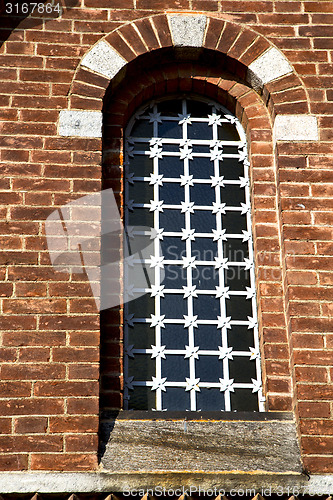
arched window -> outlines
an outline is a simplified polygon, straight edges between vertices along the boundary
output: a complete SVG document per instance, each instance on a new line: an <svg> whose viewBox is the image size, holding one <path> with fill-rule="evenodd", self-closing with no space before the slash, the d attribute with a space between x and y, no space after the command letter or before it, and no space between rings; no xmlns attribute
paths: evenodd
<svg viewBox="0 0 333 500"><path fill-rule="evenodd" d="M152 102L139 110L130 120L125 133L125 227L127 231L127 244L130 249L136 237L142 240L139 246L152 249L151 254L142 256L142 262L128 260L125 266L125 290L128 300L124 306L124 409L145 410L178 410L205 411L264 410L261 383L260 359L256 307L254 262L251 233L251 213L246 136L237 118L221 105L192 95ZM130 281L134 266L145 265L146 283Z"/></svg>

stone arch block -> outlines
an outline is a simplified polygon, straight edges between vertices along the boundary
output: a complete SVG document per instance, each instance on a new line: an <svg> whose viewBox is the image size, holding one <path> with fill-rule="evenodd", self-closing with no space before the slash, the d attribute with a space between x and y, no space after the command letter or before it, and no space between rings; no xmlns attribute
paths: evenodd
<svg viewBox="0 0 333 500"><path fill-rule="evenodd" d="M128 64L139 56L144 56L156 51L173 47L186 47L194 49L206 49L223 54L230 59L230 67L234 66L236 74L248 82L262 97L269 109L273 120L276 114L301 114L309 113L308 97L301 81L284 55L266 39L254 31L226 20L220 19L206 15L192 14L159 14L125 24L100 40L83 57L72 83L69 99L69 110L101 111L106 90L112 81L121 82L125 75Z"/></svg>

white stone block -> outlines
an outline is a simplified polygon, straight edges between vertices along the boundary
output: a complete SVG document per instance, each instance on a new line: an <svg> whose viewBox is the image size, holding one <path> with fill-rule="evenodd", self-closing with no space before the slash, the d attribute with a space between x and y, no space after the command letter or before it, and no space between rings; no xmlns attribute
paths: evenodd
<svg viewBox="0 0 333 500"><path fill-rule="evenodd" d="M286 141L315 141L319 140L318 125L316 116L301 114L299 115L277 115L275 119L274 128L274 135L275 141L283 140Z"/></svg>
<svg viewBox="0 0 333 500"><path fill-rule="evenodd" d="M110 79L114 77L121 69L127 62L105 41L101 40L84 56L81 62L81 65L90 69Z"/></svg>
<svg viewBox="0 0 333 500"><path fill-rule="evenodd" d="M207 21L207 17L204 15L169 15L169 20L173 42L174 46L185 47L202 47Z"/></svg>
<svg viewBox="0 0 333 500"><path fill-rule="evenodd" d="M60 110L58 133L62 136L70 136L83 137L98 138L102 136L102 112L98 111L82 111Z"/></svg>
<svg viewBox="0 0 333 500"><path fill-rule="evenodd" d="M283 54L275 48L273 46L249 65L248 69L247 80L255 89L262 88L264 84L265 84L292 72L293 69Z"/></svg>

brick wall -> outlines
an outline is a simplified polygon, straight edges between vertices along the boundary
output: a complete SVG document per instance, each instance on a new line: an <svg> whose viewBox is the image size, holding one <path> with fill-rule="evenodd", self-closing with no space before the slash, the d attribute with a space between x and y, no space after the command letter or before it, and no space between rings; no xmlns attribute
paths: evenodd
<svg viewBox="0 0 333 500"><path fill-rule="evenodd" d="M0 58L1 168L0 172L1 292L1 367L0 470L93 470L97 469L100 319L86 276L56 272L51 266L44 231L44 219L57 208L87 194L112 186L121 205L121 129L135 108L147 99L178 91L194 91L220 101L240 118L249 137L260 323L265 388L268 410L295 410L299 428L304 467L313 473L333 473L332 457L333 441L332 370L333 348L332 303L332 197L333 125L332 38L333 7L331 1L135 0L126 3L115 0L67 1L62 16L55 19L2 17L0 29L2 44ZM170 29L165 12L183 13L193 11L209 17L202 50L197 60L175 64ZM106 111L103 163L101 138L62 137L58 135L59 110ZM261 97L244 82L247 67L272 46L278 48L295 70L264 85ZM105 338L105 326L109 321L116 333L118 320L116 315L102 317L102 362L107 364L104 381L113 382L112 391L103 391L102 406L117 408L120 402L119 333L113 342ZM275 146L272 140L272 125L276 115L315 115L319 126L319 140L279 140ZM81 58L103 37L124 60L127 69L111 80L80 64Z"/></svg>

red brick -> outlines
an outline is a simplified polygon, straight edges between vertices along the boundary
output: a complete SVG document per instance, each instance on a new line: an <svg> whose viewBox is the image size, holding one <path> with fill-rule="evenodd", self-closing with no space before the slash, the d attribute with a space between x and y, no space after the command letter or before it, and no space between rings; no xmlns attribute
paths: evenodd
<svg viewBox="0 0 333 500"><path fill-rule="evenodd" d="M290 389L290 380L276 379L269 378L267 385L267 390L270 392L279 393L279 392L283 393L287 393L291 392Z"/></svg>
<svg viewBox="0 0 333 500"><path fill-rule="evenodd" d="M322 367L306 366L295 366L295 373L297 381L302 382L328 382L328 376L327 369Z"/></svg>
<svg viewBox="0 0 333 500"><path fill-rule="evenodd" d="M87 348L73 347L62 347L58 348L53 348L53 360L56 362L66 362L64 363L73 362L79 363L82 362L97 362L99 359L99 349L92 347Z"/></svg>
<svg viewBox="0 0 333 500"><path fill-rule="evenodd" d="M41 57L32 56L26 55L23 57L19 55L0 55L0 67L27 68L42 68L43 64L43 58Z"/></svg>
<svg viewBox="0 0 333 500"><path fill-rule="evenodd" d="M49 422L49 429L51 433L80 433L97 432L98 428L98 415L94 416L78 416L50 417Z"/></svg>
<svg viewBox="0 0 333 500"><path fill-rule="evenodd" d="M327 435L325 436L332 435L333 435L333 421L331 420L302 420L301 423L301 429L304 434L308 434L322 436Z"/></svg>
<svg viewBox="0 0 333 500"><path fill-rule="evenodd" d="M149 50L151 50L159 48L159 43L153 30L150 22L148 19L144 19L136 22L136 27L139 31L147 46Z"/></svg>
<svg viewBox="0 0 333 500"><path fill-rule="evenodd" d="M4 364L2 367L1 372L2 379L19 380L39 380L58 379L65 378L66 371L64 366L61 366L48 363L41 363L39 364L35 363L31 364L21 363L19 364L12 364L8 365Z"/></svg>
<svg viewBox="0 0 333 500"><path fill-rule="evenodd" d="M325 436L325 437L321 436L319 440L317 436L315 437L302 437L301 442L302 451L307 455L322 454L332 454L333 450L333 438Z"/></svg>
<svg viewBox="0 0 333 500"><path fill-rule="evenodd" d="M52 453L50 454L44 453L42 454L32 454L31 459L31 466L32 470L39 470L52 471L56 470L63 471L83 471L85 470L90 471L96 469L98 465L97 455L93 454L76 454Z"/></svg>
<svg viewBox="0 0 333 500"><path fill-rule="evenodd" d="M43 333L39 332L4 332L3 335L3 345L14 346L20 347L21 346L40 346L65 345L66 341L66 334L63 332L54 332L50 333L44 332Z"/></svg>
<svg viewBox="0 0 333 500"><path fill-rule="evenodd" d="M211 49L215 49L218 41L220 37L224 24L223 20L213 18L209 18L209 21L205 38L204 42L204 46L207 48Z"/></svg>
<svg viewBox="0 0 333 500"><path fill-rule="evenodd" d="M225 24L225 26L217 46L217 50L224 53L227 53L230 48L238 35L240 31L240 29L236 24L228 23L229 24Z"/></svg>
<svg viewBox="0 0 333 500"><path fill-rule="evenodd" d="M0 330L36 330L36 318L31 316L5 316L3 315L0 320Z"/></svg>
<svg viewBox="0 0 333 500"><path fill-rule="evenodd" d="M99 377L99 365L94 365L90 363L91 364L79 364L69 365L69 371L68 378L71 380L80 379L93 380L97 380Z"/></svg>
<svg viewBox="0 0 333 500"><path fill-rule="evenodd" d="M12 419L10 418L0 418L0 434L10 434L12 429Z"/></svg>
<svg viewBox="0 0 333 500"><path fill-rule="evenodd" d="M73 435L74 436L68 435L65 439L65 446L67 452L97 452L98 448L98 435L89 434L84 436L78 435L79 436Z"/></svg>
<svg viewBox="0 0 333 500"><path fill-rule="evenodd" d="M332 296L332 292L329 288L321 287L323 288L318 288L307 286L297 286L291 287L289 289L290 298L293 299L317 300L329 300Z"/></svg>
<svg viewBox="0 0 333 500"><path fill-rule="evenodd" d="M309 401L313 401L332 400L333 393L333 389L332 385L316 384L303 384L298 386L298 395L300 399Z"/></svg>
<svg viewBox="0 0 333 500"><path fill-rule="evenodd" d="M196 10L203 11L216 11L220 8L219 7L218 3L214 0L194 0L192 3L192 8L195 12Z"/></svg>
<svg viewBox="0 0 333 500"><path fill-rule="evenodd" d="M69 414L82 414L86 415L91 414L98 415L99 409L99 401L97 397L92 397L88 398L68 398L67 403L67 409Z"/></svg>
<svg viewBox="0 0 333 500"><path fill-rule="evenodd" d="M0 382L0 395L2 398L6 397L10 398L17 397L25 397L30 396L31 392L31 383L27 382L20 381L20 383L14 382Z"/></svg>
<svg viewBox="0 0 333 500"><path fill-rule="evenodd" d="M30 348L26 347L28 348L20 349L19 356L19 362L23 363L24 362L48 362L50 359L50 349L48 348Z"/></svg>
<svg viewBox="0 0 333 500"><path fill-rule="evenodd" d="M309 351L304 350L294 350L294 358L296 364L310 365L317 365L328 366L332 363L333 355L333 350L327 350L329 351L316 349ZM308 347L306 344L304 347Z"/></svg>
<svg viewBox="0 0 333 500"><path fill-rule="evenodd" d="M48 423L48 419L45 417L19 417L14 420L14 429L15 433L20 434L30 434L37 433L44 434L46 431Z"/></svg>
<svg viewBox="0 0 333 500"><path fill-rule="evenodd" d="M0 455L0 469L3 471L19 471L26 470L28 467L28 454L18 453L20 454L8 454Z"/></svg>
<svg viewBox="0 0 333 500"><path fill-rule="evenodd" d="M40 329L43 330L95 330L99 328L99 319L97 315L91 316L69 316L60 315L56 316L45 316L41 317L40 322Z"/></svg>
<svg viewBox="0 0 333 500"><path fill-rule="evenodd" d="M257 37L258 35L248 30L241 33L234 44L232 46L227 52L228 56L238 59L254 41Z"/></svg>
<svg viewBox="0 0 333 500"><path fill-rule="evenodd" d="M41 398L23 399L11 399L2 404L2 414L10 416L15 415L35 415L39 416L44 415L56 415L64 413L64 404L62 400L54 398Z"/></svg>
<svg viewBox="0 0 333 500"><path fill-rule="evenodd" d="M303 460L303 465L306 469L308 471L311 473L319 473L326 474L324 473L332 474L333 472L333 467L332 462L330 454L329 456L305 456Z"/></svg>
<svg viewBox="0 0 333 500"><path fill-rule="evenodd" d="M3 310L5 314L13 313L17 314L22 313L28 314L49 313L62 313L66 312L66 303L65 299L44 299L35 298L31 299L8 299L4 300L3 306Z"/></svg>
<svg viewBox="0 0 333 500"><path fill-rule="evenodd" d="M35 382L35 392L36 396L83 396L94 396L98 395L98 383L89 381L83 382L51 381L47 382Z"/></svg>
<svg viewBox="0 0 333 500"><path fill-rule="evenodd" d="M291 411L292 407L292 401L290 396L274 395L269 394L269 407L270 411Z"/></svg>

